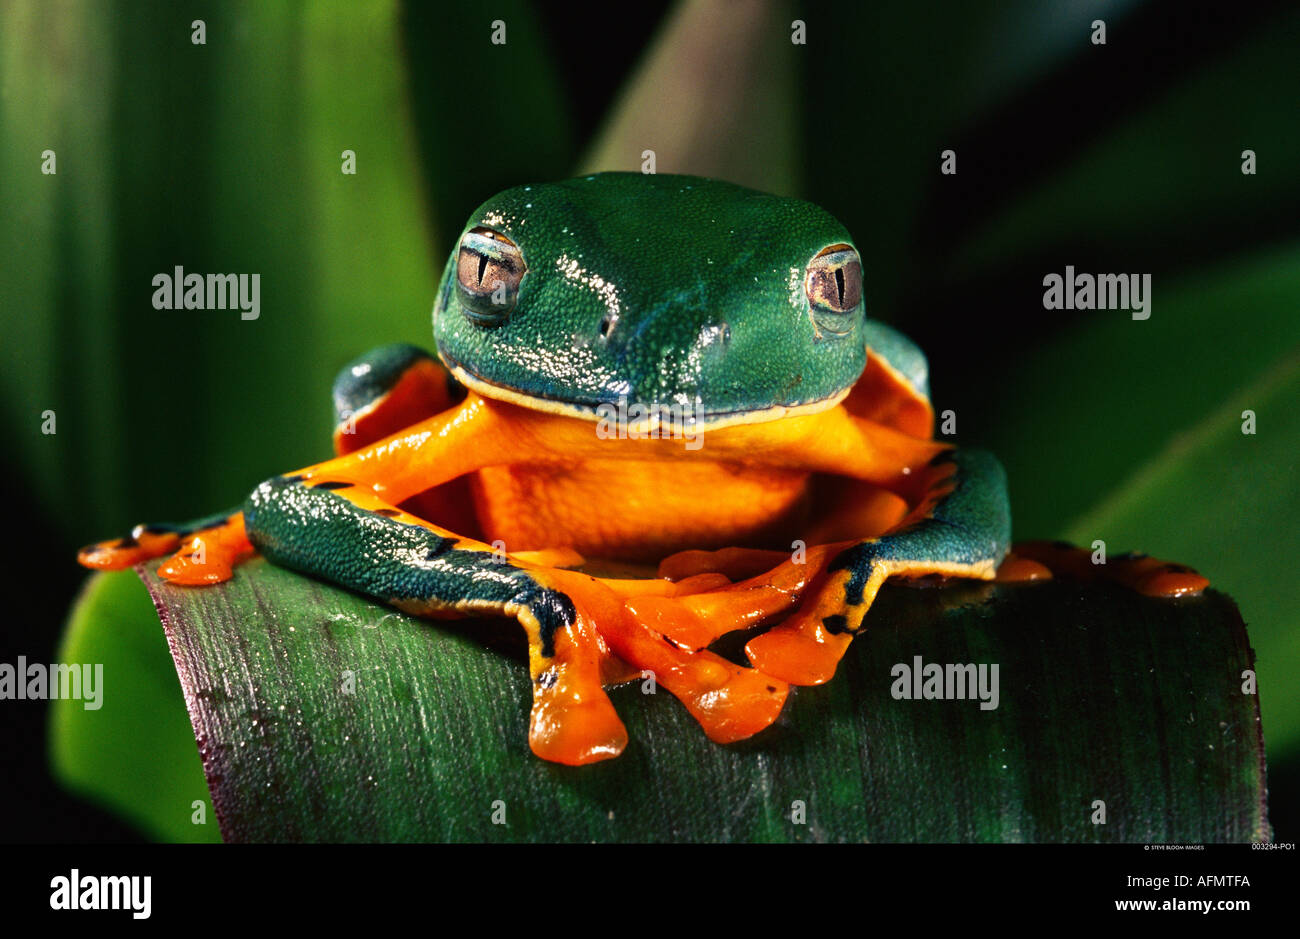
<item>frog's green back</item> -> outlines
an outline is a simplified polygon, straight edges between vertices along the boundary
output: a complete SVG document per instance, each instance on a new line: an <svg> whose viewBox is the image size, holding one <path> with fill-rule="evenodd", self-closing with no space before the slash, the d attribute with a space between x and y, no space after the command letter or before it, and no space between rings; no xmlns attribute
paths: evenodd
<svg viewBox="0 0 1300 939"><path fill-rule="evenodd" d="M830 331L816 319L804 286L809 261L833 245L853 245L846 229L826 211L811 203L770 195L723 182L688 176L607 173L554 183L515 187L489 199L470 217L465 230L490 229L517 245L526 267L513 308L500 324L486 325L465 315L458 287L455 251L442 282L434 312L435 341L444 360L473 383L582 413L604 403L691 404L709 421L834 400L853 384L865 366L865 307L859 300Z"/></svg>

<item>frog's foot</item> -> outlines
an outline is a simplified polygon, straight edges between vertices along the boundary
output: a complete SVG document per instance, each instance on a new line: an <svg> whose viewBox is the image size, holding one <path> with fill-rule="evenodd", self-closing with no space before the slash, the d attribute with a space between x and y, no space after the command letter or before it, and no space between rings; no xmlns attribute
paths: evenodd
<svg viewBox="0 0 1300 939"><path fill-rule="evenodd" d="M609 644L618 656L651 676L678 699L701 726L707 736L716 743L730 743L745 739L767 728L778 718L789 692L788 683L754 668L737 665L711 652L683 650L665 637L627 617L601 623Z"/></svg>
<svg viewBox="0 0 1300 939"><path fill-rule="evenodd" d="M1009 529L1001 468L991 456L975 450L941 454L927 471L926 494L894 532L857 542L839 542L808 548L801 555L736 548L713 552L693 551L671 556L661 563L660 575L699 577L710 571L746 579L687 596L631 596L625 604L633 621L687 649L702 650L725 633L760 625L780 614L794 612L787 619L749 641L744 650L756 670L795 685L818 685L830 680L882 584L891 576L919 577L929 575L990 579L1005 550Z"/></svg>
<svg viewBox="0 0 1300 939"><path fill-rule="evenodd" d="M659 571L690 575L676 584L679 589L665 596L645 595L630 597L625 604L630 615L644 627L661 634L679 646L692 651L701 650L727 633L756 626L776 615L794 608L811 579L823 569L830 558L849 543L811 547L797 561L789 553L742 548L683 552L663 560ZM729 578L744 576L753 570L761 572L732 584ZM705 578L724 577L720 586Z"/></svg>
<svg viewBox="0 0 1300 939"><path fill-rule="evenodd" d="M627 731L603 688L608 676L627 677L611 671L617 665L586 606L547 586L542 578L531 573L521 580L524 588L500 607L502 613L515 618L526 631L533 695L528 734L530 750L539 758L567 765L585 765L619 756L628 744ZM395 606L418 615L438 615L448 604L432 597L418 600L390 600ZM496 563L485 559L493 556L490 550L463 540L442 555L455 565L454 555L477 556L471 563ZM498 567L495 576L513 576Z"/></svg>
<svg viewBox="0 0 1300 939"><path fill-rule="evenodd" d="M1005 549L1009 520L1001 488L1002 468L988 454L968 451L936 459L930 470L927 494L897 530L877 538L815 546L793 556L775 552L733 548L715 552L693 551L671 556L661 564L660 575L700 577L709 572L748 577L738 583L723 585L688 596L632 596L625 602L632 620L690 650L701 650L725 633L762 624L777 615L794 611L788 619L749 641L744 650L756 670L796 685L817 685L830 680L884 580L892 576L935 575L990 579Z"/></svg>
<svg viewBox="0 0 1300 939"><path fill-rule="evenodd" d="M174 554L158 568L158 575L174 584L189 586L207 586L225 582L231 578L235 566L253 555L256 551L246 536L243 513L235 513L227 518L222 524L197 531L188 536Z"/></svg>
<svg viewBox="0 0 1300 939"><path fill-rule="evenodd" d="M789 691L787 683L749 667L735 664L711 652L686 649L653 627L633 610L636 603L656 599L675 599L672 594L715 587L727 580L717 574L703 574L676 584L660 580L639 583L653 595L639 594L634 582L600 580L578 572L552 571L547 574L581 608L591 609L597 629L615 655L634 670L626 678L651 678L681 701L712 741L726 744L747 738L770 726L779 716ZM681 599L693 599L703 595L695 594Z"/></svg>
<svg viewBox="0 0 1300 939"><path fill-rule="evenodd" d="M1172 597L1197 595L1209 586L1209 580L1188 566L1164 561L1136 552L1114 556L1104 561L1094 562L1094 553L1063 541L1030 541L1016 544L998 570L997 579L1001 582L1019 582L1051 579L1057 576L1084 582L1107 580L1123 585L1147 596Z"/></svg>
<svg viewBox="0 0 1300 939"><path fill-rule="evenodd" d="M180 543L181 535L170 527L138 525L129 534L120 538L97 542L80 549L77 559L80 564L88 568L99 570L121 570L172 552Z"/></svg>
<svg viewBox="0 0 1300 939"><path fill-rule="evenodd" d="M588 611L559 593L545 593L544 604L532 603L506 607L507 614L513 612L528 634L534 695L529 725L529 747L537 757L569 765L582 765L619 756L628 742L627 732L602 686L610 654Z"/></svg>
<svg viewBox="0 0 1300 939"><path fill-rule="evenodd" d="M781 562L746 580L687 596L635 596L625 602L630 615L643 626L690 650L701 650L728 632L755 627L781 614L794 611L790 617L747 643L745 653L756 669L795 685L819 685L831 679L882 582L893 573L938 573L932 564L894 566L877 563L862 587L862 601L850 603L850 575L846 570L832 571L834 564L849 566L843 559L851 542L811 547L797 560L786 553L732 548L714 552L684 552L664 560L660 571L686 572L724 570L734 575L756 569L778 557ZM971 577L969 568L943 570ZM984 576L982 567L974 576Z"/></svg>
<svg viewBox="0 0 1300 939"><path fill-rule="evenodd" d="M181 525L165 524L137 525L128 536L91 545L79 551L78 560L83 566L99 570L119 570L176 552L173 557L159 568L160 575L173 582L190 585L219 583L231 577L231 567L251 554L254 550L244 535L242 513L219 514Z"/></svg>

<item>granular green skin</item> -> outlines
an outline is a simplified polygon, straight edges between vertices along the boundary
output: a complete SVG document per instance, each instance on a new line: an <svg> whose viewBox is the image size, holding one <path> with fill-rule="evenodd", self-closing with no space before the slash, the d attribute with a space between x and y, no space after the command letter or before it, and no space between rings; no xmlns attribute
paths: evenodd
<svg viewBox="0 0 1300 939"><path fill-rule="evenodd" d="M492 197L472 214L464 231L483 226L504 234L519 246L527 266L514 312L499 326L485 329L464 316L457 293L455 253L447 267L433 314L438 352L447 363L489 383L535 397L591 407L624 399L647 404L699 404L704 417L819 402L845 391L859 377L866 363L865 301L846 316L848 330L834 335L815 326L802 281L810 260L831 245L853 243L843 225L817 205L691 176L606 173L556 183L515 187Z"/></svg>

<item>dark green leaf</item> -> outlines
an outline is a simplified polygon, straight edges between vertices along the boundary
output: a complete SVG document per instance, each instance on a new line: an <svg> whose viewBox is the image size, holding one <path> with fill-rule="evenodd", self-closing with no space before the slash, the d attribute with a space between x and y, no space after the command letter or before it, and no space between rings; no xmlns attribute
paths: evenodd
<svg viewBox="0 0 1300 939"><path fill-rule="evenodd" d="M637 682L611 692L632 740L622 758L580 769L548 764L531 755L525 739L530 683L521 657L485 645L515 629L493 622L450 624L416 620L258 560L221 588L181 589L146 576L168 633L227 840L673 841L677 840L836 841L1207 841L1260 839L1266 831L1257 698L1241 693L1241 674L1253 661L1233 603L1218 593L1176 602L1151 600L1116 588L1054 584L1014 587L886 588L835 680L822 688L798 690L777 725L746 744L724 747L709 742L679 704L664 692L647 697ZM894 700L891 668L918 655L926 663L998 663L1000 705L983 711L976 701ZM1106 803L1106 825L1092 824L1095 799ZM506 825L492 824L495 801L504 802ZM806 806L806 825L790 821L797 801Z"/></svg>

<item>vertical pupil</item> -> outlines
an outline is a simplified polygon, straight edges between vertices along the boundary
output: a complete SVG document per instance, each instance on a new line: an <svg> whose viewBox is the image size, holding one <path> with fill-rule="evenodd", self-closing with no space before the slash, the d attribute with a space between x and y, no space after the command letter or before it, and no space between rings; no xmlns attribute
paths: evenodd
<svg viewBox="0 0 1300 939"><path fill-rule="evenodd" d="M835 275L840 307L844 305L844 277L842 268L836 268Z"/></svg>
<svg viewBox="0 0 1300 939"><path fill-rule="evenodd" d="M488 261L487 255L479 255L478 278L478 282L481 286L483 279Z"/></svg>

